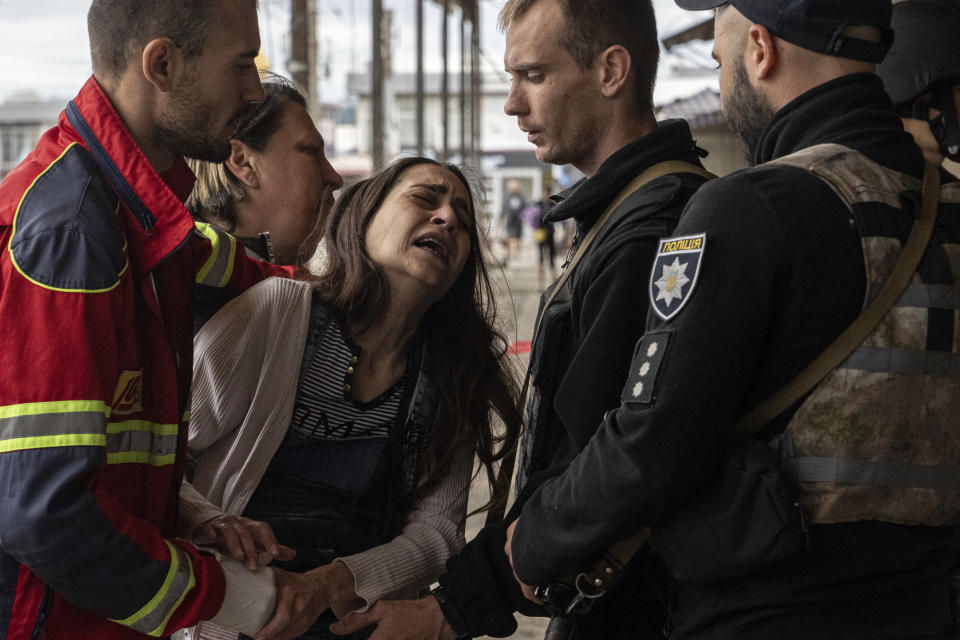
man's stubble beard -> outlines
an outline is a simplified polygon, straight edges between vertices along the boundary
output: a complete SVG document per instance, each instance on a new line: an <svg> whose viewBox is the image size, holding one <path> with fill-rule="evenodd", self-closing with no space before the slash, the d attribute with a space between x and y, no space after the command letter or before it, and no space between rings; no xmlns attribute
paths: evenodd
<svg viewBox="0 0 960 640"><path fill-rule="evenodd" d="M161 115L161 121L156 134L157 143L174 154L212 162L224 162L230 155L231 151L229 133L217 122L214 108L201 102L197 92L198 88L195 83L190 83L188 87L176 89L171 97L171 106Z"/></svg>
<svg viewBox="0 0 960 640"><path fill-rule="evenodd" d="M735 68L733 88L730 97L722 104L722 111L729 127L737 136L743 148L748 162L753 165L755 152L762 136L772 120L775 113L770 104L756 92L749 82L743 61L739 59Z"/></svg>

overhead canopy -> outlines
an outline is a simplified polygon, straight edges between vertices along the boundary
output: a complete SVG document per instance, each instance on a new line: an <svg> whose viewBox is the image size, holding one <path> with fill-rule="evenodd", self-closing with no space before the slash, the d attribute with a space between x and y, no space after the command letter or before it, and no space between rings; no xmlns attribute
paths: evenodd
<svg viewBox="0 0 960 640"><path fill-rule="evenodd" d="M671 51L675 46L694 40L712 40L714 37L714 19L712 17L702 22L694 25L676 34L663 38L662 42L667 51Z"/></svg>
<svg viewBox="0 0 960 640"><path fill-rule="evenodd" d="M658 119L679 118L686 119L693 130L724 124L721 106L721 101L719 92L711 88L706 88L691 96L675 100L658 108L657 113Z"/></svg>
<svg viewBox="0 0 960 640"><path fill-rule="evenodd" d="M466 19L470 20L478 13L478 0L448 0L450 9L455 9L462 10L465 15ZM444 0L429 0L435 4L441 6L444 4Z"/></svg>

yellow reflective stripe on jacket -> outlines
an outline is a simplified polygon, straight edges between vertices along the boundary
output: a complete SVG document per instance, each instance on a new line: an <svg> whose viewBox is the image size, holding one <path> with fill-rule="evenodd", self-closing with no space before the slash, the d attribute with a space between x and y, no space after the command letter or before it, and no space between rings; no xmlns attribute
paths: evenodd
<svg viewBox="0 0 960 640"><path fill-rule="evenodd" d="M139 420L132 420L107 424L106 444L108 464L141 463L156 466L164 466L174 463L177 450L179 428L177 424L162 424Z"/></svg>
<svg viewBox="0 0 960 640"><path fill-rule="evenodd" d="M224 287L229 282L233 272L233 266L236 255L237 241L235 237L206 223L196 221L195 226L198 232L208 239L211 246L211 254L196 274L196 283L218 287Z"/></svg>
<svg viewBox="0 0 960 640"><path fill-rule="evenodd" d="M106 446L105 424L111 410L103 401L92 400L57 401L0 406L0 453L42 448L72 446Z"/></svg>
<svg viewBox="0 0 960 640"><path fill-rule="evenodd" d="M48 402L0 406L0 453L43 448L75 446L91 446L106 447L108 464L141 463L159 466L173 464L177 451L179 425L155 423L142 420L135 420L107 423L111 410L103 401L54 401Z"/></svg>
<svg viewBox="0 0 960 640"><path fill-rule="evenodd" d="M196 584L192 563L188 554L177 546L165 540L170 553L170 566L166 577L159 590L152 599L139 610L127 618L120 620L116 619L112 621L153 637L160 637L173 614L181 604L188 593Z"/></svg>

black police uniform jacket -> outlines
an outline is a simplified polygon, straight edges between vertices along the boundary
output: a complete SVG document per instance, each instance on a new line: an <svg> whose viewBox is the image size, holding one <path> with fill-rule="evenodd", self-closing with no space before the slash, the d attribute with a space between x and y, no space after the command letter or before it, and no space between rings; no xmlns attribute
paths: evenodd
<svg viewBox="0 0 960 640"><path fill-rule="evenodd" d="M660 237L672 233L681 210L705 178L692 174L672 174L654 180L633 194L613 218L568 279L570 295L560 297L542 317L538 336L532 347L531 393L539 399L530 425L534 440L526 448L530 454L522 463L530 478L504 522L515 519L527 493L544 479L561 472L592 437L605 412L616 407L634 347L642 334L648 305L646 292L650 266ZM487 527L446 565L448 571L439 581L462 620L448 620L457 632L505 637L516 629L513 611L544 615L522 597L503 550L505 527ZM576 221L578 237L582 238L626 184L648 167L666 160L680 160L700 166L699 154L685 120L663 121L656 131L618 150L603 163L596 174L565 191L548 217L551 222L572 218ZM600 625L604 620L633 633L646 620L636 617L635 597L627 597L625 603L611 602L607 606L617 614L598 613L594 619ZM622 635L613 630L602 629L600 634L611 638ZM598 628L590 620L585 627ZM641 592L645 585L633 584ZM551 293L548 288L540 303Z"/></svg>
<svg viewBox="0 0 960 640"><path fill-rule="evenodd" d="M728 430L752 407L787 383L859 315L867 283L859 233L852 213L823 181L800 168L775 165L750 168L707 184L689 201L675 236L703 238L698 270L683 275L690 281L681 296L685 306L667 321L651 312L647 335L658 334L661 357L642 386L643 367L631 368L619 411L612 413L564 475L547 481L527 502L513 539L515 569L522 580L534 585L645 525L655 528L673 511L715 484ZM671 638L897 638L942 635L950 622L950 577L957 562L952 529L862 521L809 526L807 546L794 556L738 577L695 586L678 582L674 595ZM777 113L758 144L753 161L758 164L825 142L844 145L881 165L919 179L923 173L923 157L897 118L879 80L871 74L854 74L826 83L800 96ZM928 315L929 350L949 350L956 341L956 319L949 313ZM911 218L879 205L864 214L874 223L887 221L882 233L906 239ZM960 243L960 226L955 215L937 230L939 243ZM760 437L774 436L790 419L797 405L774 421ZM920 265L929 268L942 275L943 265Z"/></svg>

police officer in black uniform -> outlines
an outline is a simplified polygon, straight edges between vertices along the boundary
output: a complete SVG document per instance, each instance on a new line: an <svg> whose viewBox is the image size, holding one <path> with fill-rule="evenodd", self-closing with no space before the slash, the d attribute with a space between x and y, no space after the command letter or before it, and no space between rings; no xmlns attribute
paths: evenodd
<svg viewBox="0 0 960 640"><path fill-rule="evenodd" d="M650 282L652 310L621 395L621 403L563 474L542 484L508 533L507 550L526 594L629 534L647 526L672 573L670 638L941 638L954 631L951 580L957 561L952 524L960 514L960 321L960 233L957 184L943 173L937 226L910 284L876 328L840 366L746 441L727 442L735 424L768 396L783 388L847 328L885 282L918 214L924 165L922 153L905 131L874 70L891 42L889 0L676 0L682 8L716 8L714 56L721 68L720 87L725 115L742 140L754 166L704 185L690 201L672 239L660 243Z"/></svg>

